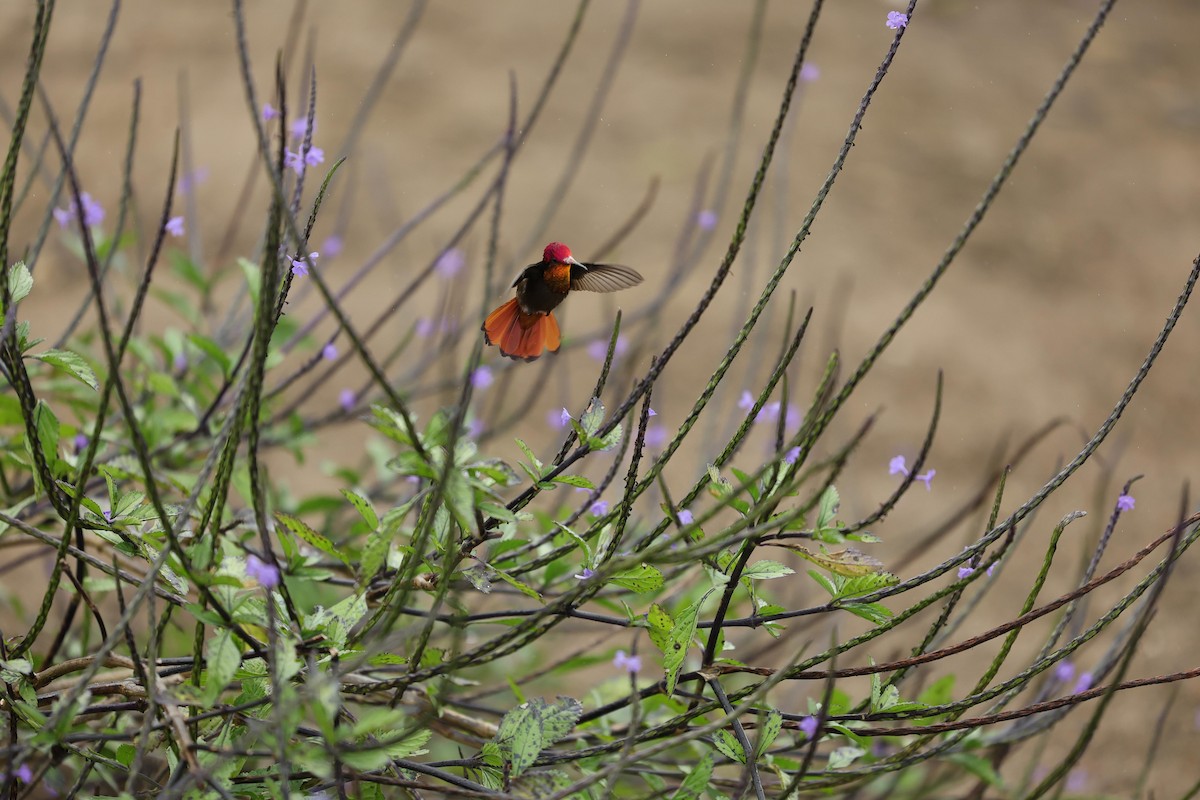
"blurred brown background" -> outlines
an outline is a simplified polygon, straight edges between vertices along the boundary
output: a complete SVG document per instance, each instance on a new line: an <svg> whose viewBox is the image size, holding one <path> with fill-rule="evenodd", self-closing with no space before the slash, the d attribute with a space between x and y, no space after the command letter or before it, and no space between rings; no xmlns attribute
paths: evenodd
<svg viewBox="0 0 1200 800"><path fill-rule="evenodd" d="M946 370L945 409L930 463L938 472L929 494L918 488L879 529L885 561L972 494L989 466L984 459L1004 434L1015 443L1058 415L1070 418L1012 477L1005 512L1031 493L1101 423L1145 356L1200 249L1200 50L1200 6L1189 2L1122 0L993 209L931 299L899 337L849 405L841 433L882 409L872 434L840 483L846 519L869 513L894 484L886 464L897 452L915 456L928 420L937 368ZM958 231L1092 18L1095 0L989 3L924 0L838 182L776 298L769 331L757 331L719 402L727 411L778 351L788 289L817 308L794 388L806 399L832 342L852 367L925 278ZM313 243L321 244L338 212L346 217L345 251L321 268L346 276L393 230L457 180L504 131L512 70L525 116L576 10L573 3L471 1L427 7L334 191ZM545 238L565 241L585 260L631 213L656 175L662 186L645 220L611 257L647 274L647 296L658 292L706 158L720 160L753 9L749 3L678 0L644 3L585 159ZM203 263L216 252L254 152L228 4L125 2L77 154L85 187L115 215L133 79L143 81L143 116L135 175L142 226L154 225L184 87L187 91L192 169L202 171L188 245ZM731 340L737 315L756 297L823 181L862 95L892 39L883 18L898 5L860 0L829 3L810 54L820 76L803 87L776 174L734 274L656 392L656 406L665 425L677 426ZM1176 520L1182 486L1197 478L1196 365L1200 356L1200 310L1187 312L1149 380L1098 458L1046 506L1006 584L1005 608L984 608L975 631L1012 616L1054 521L1077 507L1091 514L1068 530L1048 598L1070 586L1087 540L1106 519L1119 483L1138 472L1137 509L1122 520L1105 567L1122 560ZM566 162L628 7L593 2L577 47L511 175L499 248L504 268L537 260L542 242L518 252ZM367 88L409 12L408 3L312 3L291 60L292 97L309 46L318 81L317 142L332 161ZM666 343L706 288L728 240L774 115L807 16L808 4L770 3L729 191L711 245L673 295L659 327L638 334L638 370ZM1168 687L1131 691L1119 698L1085 762L1087 790L1129 796ZM107 11L103 3L61 0L42 74L59 117L69 118L80 98ZM1132 673L1149 676L1198 666L1195 554L1181 565ZM483 180L394 250L350 304L369 318L434 257L478 198ZM1195 780L1200 684L1182 684L1164 724L1170 732L1150 786L1171 797ZM53 237L37 267L35 292L25 306L39 336L52 336L64 309L75 309L84 277L79 262ZM515 433L545 444L545 411L583 405L596 368L583 347L559 354L542 404ZM291 3L249 3L250 48L260 101L270 99L271 69L285 38ZM31 3L0 7L0 93L14 103L28 45ZM468 234L461 307L471 329L480 304L487 221ZM573 300L564 322L566 335L609 322L613 307L637 308L640 298L626 294L604 302ZM703 422L675 466L675 495L701 471L714 446ZM252 256L265 192L260 183L232 253ZM312 462L288 476L299 493L328 480ZM955 552L975 530L937 545L909 575ZM18 221L27 236L45 203L33 198ZM411 327L417 308L395 324L396 336ZM305 315L318 307L311 297L288 312ZM511 431L492 446L511 456ZM151 320L174 325L161 307ZM320 393L333 406L337 386Z"/></svg>

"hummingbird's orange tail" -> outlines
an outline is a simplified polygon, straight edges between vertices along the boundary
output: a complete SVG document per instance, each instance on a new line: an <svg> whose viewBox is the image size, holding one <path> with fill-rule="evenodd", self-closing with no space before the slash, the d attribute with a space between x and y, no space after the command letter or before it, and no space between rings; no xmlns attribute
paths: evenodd
<svg viewBox="0 0 1200 800"><path fill-rule="evenodd" d="M553 313L539 314L527 314L521 311L517 298L513 298L495 309L486 319L482 327L487 344L498 346L502 355L527 361L533 361L541 355L544 350L557 351L561 340L560 329Z"/></svg>

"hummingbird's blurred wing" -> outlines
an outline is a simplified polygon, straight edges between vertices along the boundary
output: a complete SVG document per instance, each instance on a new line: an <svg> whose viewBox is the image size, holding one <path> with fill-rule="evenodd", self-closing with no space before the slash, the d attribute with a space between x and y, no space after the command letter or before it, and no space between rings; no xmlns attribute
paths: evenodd
<svg viewBox="0 0 1200 800"><path fill-rule="evenodd" d="M597 292L611 292L631 287L641 283L644 279L638 272L628 267L608 264L589 264L572 265L570 289Z"/></svg>

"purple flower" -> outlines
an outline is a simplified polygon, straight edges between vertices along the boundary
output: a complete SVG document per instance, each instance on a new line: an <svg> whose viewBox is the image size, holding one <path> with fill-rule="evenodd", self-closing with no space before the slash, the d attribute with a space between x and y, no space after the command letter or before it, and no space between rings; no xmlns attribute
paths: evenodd
<svg viewBox="0 0 1200 800"><path fill-rule="evenodd" d="M324 162L325 158L323 148L313 146L306 151L305 150L304 159L306 166L314 167Z"/></svg>
<svg viewBox="0 0 1200 800"><path fill-rule="evenodd" d="M304 137L308 131L308 122L307 118L301 118L296 120L289 126L289 130L292 135L296 137ZM312 133L315 135L317 128L317 123L314 118L312 126Z"/></svg>
<svg viewBox="0 0 1200 800"><path fill-rule="evenodd" d="M749 411L755 405L755 397L747 390L743 390L739 399L738 408L744 411Z"/></svg>
<svg viewBox="0 0 1200 800"><path fill-rule="evenodd" d="M335 257L343 250L344 243L342 237L336 234L332 234L326 238L322 244L321 249L325 256L330 258Z"/></svg>
<svg viewBox="0 0 1200 800"><path fill-rule="evenodd" d="M820 76L820 68L810 62L805 62L801 68L799 76L800 80L807 83L816 81Z"/></svg>
<svg viewBox="0 0 1200 800"><path fill-rule="evenodd" d="M618 650L613 659L613 665L616 669L628 671L631 674L635 674L641 669L641 660L639 656L635 655L628 655L622 650Z"/></svg>
<svg viewBox="0 0 1200 800"><path fill-rule="evenodd" d="M65 229L70 223L74 215L69 210L55 207L51 213L61 228Z"/></svg>
<svg viewBox="0 0 1200 800"><path fill-rule="evenodd" d="M789 403L786 409L785 418L785 429L792 430L798 428L801 420L801 413L798 406Z"/></svg>
<svg viewBox="0 0 1200 800"><path fill-rule="evenodd" d="M248 577L267 589L273 588L280 583L280 573L277 567L260 559L255 554L249 554L246 560L246 573Z"/></svg>
<svg viewBox="0 0 1200 800"><path fill-rule="evenodd" d="M83 432L78 432L74 438L73 443L77 454L78 453L84 451L87 447L90 440Z"/></svg>
<svg viewBox="0 0 1200 800"><path fill-rule="evenodd" d="M1069 772L1065 784L1066 791L1073 793L1081 793L1085 791L1087 787L1087 771L1081 768L1077 768Z"/></svg>
<svg viewBox="0 0 1200 800"><path fill-rule="evenodd" d="M113 517L111 509L103 509L102 512L104 519L108 522L112 522Z"/></svg>
<svg viewBox="0 0 1200 800"><path fill-rule="evenodd" d="M267 122L279 117L279 111L269 102L263 104L261 113L263 122Z"/></svg>
<svg viewBox="0 0 1200 800"><path fill-rule="evenodd" d="M177 372L182 372L186 370L189 364L188 358L185 352L181 351L176 353L173 359L173 369Z"/></svg>
<svg viewBox="0 0 1200 800"><path fill-rule="evenodd" d="M988 577L992 577L997 566L999 562L995 561L986 569L986 574Z"/></svg>
<svg viewBox="0 0 1200 800"><path fill-rule="evenodd" d="M887 16L886 25L889 29L898 30L906 27L909 20L907 14L896 11L890 11Z"/></svg>
<svg viewBox="0 0 1200 800"><path fill-rule="evenodd" d="M1094 677L1091 672L1081 672L1072 690L1073 695L1089 690L1094 685Z"/></svg>
<svg viewBox="0 0 1200 800"><path fill-rule="evenodd" d="M907 476L909 473L906 463L906 458L902 455L897 455L890 460L889 465L889 475L901 474Z"/></svg>
<svg viewBox="0 0 1200 800"><path fill-rule="evenodd" d="M581 573L575 574L572 576L579 580L585 580L589 579L594 576L594 571L590 568L584 568Z"/></svg>
<svg viewBox="0 0 1200 800"><path fill-rule="evenodd" d="M484 430L484 424L482 420L478 418L473 418L467 423L465 431L468 437L474 439L479 437Z"/></svg>
<svg viewBox="0 0 1200 800"><path fill-rule="evenodd" d="M31 784L33 779L32 771L28 764L22 764L10 773L12 777L26 784Z"/></svg>
<svg viewBox="0 0 1200 800"><path fill-rule="evenodd" d="M648 415L647 413L648 418L652 418L658 416L657 412L652 408L652 407L648 409Z"/></svg>
<svg viewBox="0 0 1200 800"><path fill-rule="evenodd" d="M677 514L680 524L685 525L691 525L694 521L694 517L692 511L685 509L680 509Z"/></svg>
<svg viewBox="0 0 1200 800"><path fill-rule="evenodd" d="M589 344L588 349L588 354L594 361L603 361L607 355L609 339L598 339ZM624 335L618 335L614 350L614 359L624 354L628 348L628 341Z"/></svg>
<svg viewBox="0 0 1200 800"><path fill-rule="evenodd" d="M602 499L598 499L591 504L589 508L589 513L597 517L605 515L608 511L608 502Z"/></svg>
<svg viewBox="0 0 1200 800"><path fill-rule="evenodd" d="M302 277L309 275L309 270L308 263L301 257L291 261L292 267L291 271L293 275ZM315 262L319 257L319 253L315 251L308 254L308 259L315 267Z"/></svg>
<svg viewBox="0 0 1200 800"><path fill-rule="evenodd" d="M666 442L668 434L665 426L659 425L652 425L647 428L644 440L645 446L654 449L661 448Z"/></svg>
<svg viewBox="0 0 1200 800"><path fill-rule="evenodd" d="M184 226L184 218L181 216L174 216L168 220L164 227L165 231L172 236L177 238L183 236L185 231Z"/></svg>
<svg viewBox="0 0 1200 800"><path fill-rule="evenodd" d="M329 342L322 348L321 355L322 359L329 361L337 360L339 354L337 348L333 342Z"/></svg>
<svg viewBox="0 0 1200 800"><path fill-rule="evenodd" d="M491 370L485 366L481 366L472 372L471 379L472 386L476 389L483 390L490 386L494 381L494 377Z"/></svg>
<svg viewBox="0 0 1200 800"><path fill-rule="evenodd" d="M181 192L186 193L190 192L197 186L205 182L209 174L208 167L202 166L196 169L192 172L181 177L178 182L178 187Z"/></svg>
<svg viewBox="0 0 1200 800"><path fill-rule="evenodd" d="M964 579L972 575L976 571L973 567L965 565L958 567L957 574L958 579Z"/></svg>
<svg viewBox="0 0 1200 800"><path fill-rule="evenodd" d="M811 740L816 734L818 730L819 722L818 718L814 715L808 715L801 719L799 724L799 728L805 735L806 740Z"/></svg>
<svg viewBox="0 0 1200 800"><path fill-rule="evenodd" d="M1056 680L1064 683L1070 681L1075 676L1075 668L1072 662L1065 660L1056 665L1054 671L1054 676Z"/></svg>
<svg viewBox="0 0 1200 800"><path fill-rule="evenodd" d="M794 465L798 459L801 451L800 446L795 446L787 451L784 456L784 461L789 465Z"/></svg>
<svg viewBox="0 0 1200 800"><path fill-rule="evenodd" d="M88 192L84 192L81 196L84 214L84 222L89 227L99 226L105 218L105 212L101 205L93 200Z"/></svg>
<svg viewBox="0 0 1200 800"><path fill-rule="evenodd" d="M435 332L437 325L434 319L423 317L418 319L415 325L415 332L419 338L427 338Z"/></svg>
<svg viewBox="0 0 1200 800"><path fill-rule="evenodd" d="M563 406L559 415L559 426L564 427L568 425L572 417L568 410Z"/></svg>
<svg viewBox="0 0 1200 800"><path fill-rule="evenodd" d="M936 474L936 470L931 469L925 473L915 476L915 480L923 482L925 484L927 491L931 491L931 481Z"/></svg>
<svg viewBox="0 0 1200 800"><path fill-rule="evenodd" d="M452 278L460 273L465 264L465 257L462 251L458 248L449 248L436 260L435 269L442 278Z"/></svg>
<svg viewBox="0 0 1200 800"><path fill-rule="evenodd" d="M293 153L290 150L285 152L285 168L290 168L298 175L304 174L305 166L305 162L303 156L298 152Z"/></svg>
<svg viewBox="0 0 1200 800"><path fill-rule="evenodd" d="M769 422L773 422L778 419L781 407L780 401L774 401L761 408L755 418L755 423Z"/></svg>
<svg viewBox="0 0 1200 800"><path fill-rule="evenodd" d="M716 226L718 219L716 212L709 209L701 210L697 215L697 225L703 230L712 230Z"/></svg>
<svg viewBox="0 0 1200 800"><path fill-rule="evenodd" d="M356 404L357 400L356 394L354 390L349 388L343 388L339 394L339 404L344 411L348 412L352 410Z"/></svg>
<svg viewBox="0 0 1200 800"><path fill-rule="evenodd" d="M546 412L546 420L549 426L554 429L559 430L566 426L566 420L570 418L569 413L564 417L565 408L561 412L556 409L552 409Z"/></svg>
<svg viewBox="0 0 1200 800"><path fill-rule="evenodd" d="M1131 496L1127 494L1122 494L1117 498L1116 506L1119 511L1130 511L1134 509L1135 505L1135 499Z"/></svg>

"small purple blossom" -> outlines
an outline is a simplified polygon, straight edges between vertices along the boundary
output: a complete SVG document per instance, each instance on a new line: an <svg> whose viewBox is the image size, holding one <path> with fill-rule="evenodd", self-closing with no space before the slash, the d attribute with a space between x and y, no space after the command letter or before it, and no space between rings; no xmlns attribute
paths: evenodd
<svg viewBox="0 0 1200 800"><path fill-rule="evenodd" d="M677 514L680 525L691 525L694 521L694 517L692 511L685 509L680 509Z"/></svg>
<svg viewBox="0 0 1200 800"><path fill-rule="evenodd" d="M573 578L574 577L579 580L585 580L589 579L593 577L595 573L591 568L584 568L581 573L574 574Z"/></svg>
<svg viewBox="0 0 1200 800"><path fill-rule="evenodd" d="M607 501L602 499L598 499L591 504L589 508L589 513L597 517L605 515L608 511L609 506Z"/></svg>
<svg viewBox="0 0 1200 800"><path fill-rule="evenodd" d="M717 223L718 219L716 212L710 209L701 210L697 215L697 225L703 230L710 230L714 229Z"/></svg>
<svg viewBox="0 0 1200 800"><path fill-rule="evenodd" d="M56 208L53 209L52 214L54 218L61 228L65 229L70 223L73 217L72 213L68 209Z"/></svg>
<svg viewBox="0 0 1200 800"><path fill-rule="evenodd" d="M749 411L755 405L755 397L747 390L743 390L740 396L738 404L738 408L744 411Z"/></svg>
<svg viewBox="0 0 1200 800"><path fill-rule="evenodd" d="M886 25L889 29L896 30L902 29L906 27L909 21L908 15L904 13L896 11L892 11L887 14Z"/></svg>
<svg viewBox="0 0 1200 800"><path fill-rule="evenodd" d="M104 518L107 522L112 523L113 517L111 509L103 509L102 512Z"/></svg>
<svg viewBox="0 0 1200 800"><path fill-rule="evenodd" d="M960 579L964 579L974 574L975 568L965 565L958 567L957 576Z"/></svg>
<svg viewBox="0 0 1200 800"><path fill-rule="evenodd" d="M494 381L494 377L492 371L487 366L480 366L472 372L471 379L472 386L476 389L482 390L492 385Z"/></svg>
<svg viewBox="0 0 1200 800"><path fill-rule="evenodd" d="M435 263L435 269L441 277L449 279L456 276L461 272L465 264L465 257L461 249L457 248L451 248L442 253Z"/></svg>
<svg viewBox="0 0 1200 800"><path fill-rule="evenodd" d="M816 65L806 61L801 68L799 76L800 80L804 82L809 83L816 81L820 76L820 68Z"/></svg>
<svg viewBox="0 0 1200 800"><path fill-rule="evenodd" d="M263 122L268 122L279 117L281 113L269 102L263 104L261 113Z"/></svg>
<svg viewBox="0 0 1200 800"><path fill-rule="evenodd" d="M332 342L328 342L322 349L321 354L321 358L328 361L333 361L337 359L339 354L336 345Z"/></svg>
<svg viewBox="0 0 1200 800"><path fill-rule="evenodd" d="M12 777L27 785L32 783L33 779L32 771L28 764L22 764L10 773Z"/></svg>
<svg viewBox="0 0 1200 800"><path fill-rule="evenodd" d="M90 440L83 432L78 432L74 438L73 442L76 453L80 453L86 449Z"/></svg>
<svg viewBox="0 0 1200 800"><path fill-rule="evenodd" d="M165 231L172 236L178 238L183 236L185 232L183 216L174 216L168 220L164 227Z"/></svg>
<svg viewBox="0 0 1200 800"><path fill-rule="evenodd" d="M83 209L83 221L86 226L93 227L100 225L105 217L105 212L102 206L93 199L89 193L83 192L80 196L80 203ZM74 201L70 199L66 209L55 208L52 213L61 228L65 228L76 218Z"/></svg>
<svg viewBox="0 0 1200 800"><path fill-rule="evenodd" d="M263 561L254 554L249 554L246 560L246 573L248 577L267 589L273 588L280 583L280 573L278 568L272 564Z"/></svg>
<svg viewBox="0 0 1200 800"><path fill-rule="evenodd" d="M1094 684L1094 675L1090 672L1086 671L1079 674L1072 691L1073 695L1089 690Z"/></svg>
<svg viewBox="0 0 1200 800"><path fill-rule="evenodd" d="M773 422L778 420L781 408L781 401L774 401L761 408L755 418L755 423Z"/></svg>
<svg viewBox="0 0 1200 800"><path fill-rule="evenodd" d="M603 361L607 355L609 339L597 339L590 343L587 350L589 357L596 361ZM618 335L614 350L614 359L623 355L628 350L628 341L624 335Z"/></svg>
<svg viewBox="0 0 1200 800"><path fill-rule="evenodd" d="M661 448L666 442L668 434L665 426L659 425L652 425L647 428L644 439L645 446L654 449Z"/></svg>
<svg viewBox="0 0 1200 800"><path fill-rule="evenodd" d="M357 398L355 391L349 388L343 388L339 394L339 404L344 411L348 412L352 410L356 404Z"/></svg>
<svg viewBox="0 0 1200 800"><path fill-rule="evenodd" d="M466 433L469 438L475 439L479 437L484 430L484 424L482 420L478 418L473 418L466 424Z"/></svg>
<svg viewBox="0 0 1200 800"><path fill-rule="evenodd" d="M898 455L889 460L889 475L901 474L907 476L909 473L906 463L906 458L902 455Z"/></svg>
<svg viewBox="0 0 1200 800"><path fill-rule="evenodd" d="M1054 673L1055 679L1061 682L1067 682L1073 679L1075 674L1075 668L1072 662L1065 660L1060 662L1055 666Z"/></svg>
<svg viewBox="0 0 1200 800"><path fill-rule="evenodd" d="M324 162L325 158L323 149L319 147L314 146L305 151L304 158L305 164L310 167L314 167Z"/></svg>
<svg viewBox="0 0 1200 800"><path fill-rule="evenodd" d="M546 412L546 421L551 428L558 430L564 428L567 424L566 419L570 419L569 414L564 418L563 414L558 409L552 409Z"/></svg>
<svg viewBox="0 0 1200 800"><path fill-rule="evenodd" d="M305 116L296 120L288 127L291 134L296 137L304 137L308 131L308 121ZM317 128L317 123L314 118L312 125L312 133L315 135Z"/></svg>
<svg viewBox="0 0 1200 800"><path fill-rule="evenodd" d="M1116 501L1116 508L1120 511L1132 511L1135 507L1135 499L1131 496L1127 494L1121 494Z"/></svg>
<svg viewBox="0 0 1200 800"><path fill-rule="evenodd" d="M1088 778L1086 770L1080 768L1069 771L1065 785L1066 791L1073 793L1081 793L1085 791L1087 787Z"/></svg>
<svg viewBox="0 0 1200 800"><path fill-rule="evenodd" d="M305 161L300 152L293 153L291 150L285 152L284 164L286 168L292 169L297 175L302 175L305 170Z"/></svg>
<svg viewBox="0 0 1200 800"><path fill-rule="evenodd" d="M622 650L618 650L613 659L613 665L616 669L626 671L631 674L635 674L641 669L641 661L640 656L634 655L628 655Z"/></svg>
<svg viewBox="0 0 1200 800"><path fill-rule="evenodd" d="M926 472L915 476L915 480L922 482L925 484L927 491L931 491L931 482L936 474L936 470L931 469Z"/></svg>
<svg viewBox="0 0 1200 800"><path fill-rule="evenodd" d="M999 562L995 561L986 569L986 574L988 577L992 577L997 566Z"/></svg>
<svg viewBox="0 0 1200 800"><path fill-rule="evenodd" d="M209 173L209 169L205 166L200 166L190 173L186 174L179 179L178 184L179 190L183 193L188 193L207 180Z"/></svg>
<svg viewBox="0 0 1200 800"><path fill-rule="evenodd" d="M784 456L784 462L789 465L794 465L797 461L800 455L801 449L798 445L789 449Z"/></svg>
<svg viewBox="0 0 1200 800"><path fill-rule="evenodd" d="M801 413L799 407L794 404L789 403L786 409L785 416L785 429L790 430L798 428L801 420Z"/></svg>
<svg viewBox="0 0 1200 800"><path fill-rule="evenodd" d="M652 418L658 416L657 412L652 408L652 407L648 409L648 415L647 413L648 418Z"/></svg>
<svg viewBox="0 0 1200 800"><path fill-rule="evenodd" d="M309 268L308 263L301 257L291 260L292 267L291 271L293 275L302 277L309 275ZM314 251L308 254L308 259L315 267L315 263L319 256L319 252Z"/></svg>
<svg viewBox="0 0 1200 800"><path fill-rule="evenodd" d="M564 406L559 413L559 421L560 427L564 427L568 425L573 416L569 412Z"/></svg>
<svg viewBox="0 0 1200 800"><path fill-rule="evenodd" d="M814 715L808 715L801 719L799 724L799 728L805 735L806 740L811 740L817 733L819 725L819 719Z"/></svg>
<svg viewBox="0 0 1200 800"><path fill-rule="evenodd" d="M418 337L423 338L427 338L435 332L437 325L436 321L430 318L422 317L417 320L415 327L415 332Z"/></svg>
<svg viewBox="0 0 1200 800"><path fill-rule="evenodd" d="M172 365L175 372L182 372L186 370L189 364L189 361L186 353L181 350L174 355Z"/></svg>
<svg viewBox="0 0 1200 800"><path fill-rule="evenodd" d="M343 238L339 235L335 234L331 234L322 242L321 251L329 258L336 257L343 249L344 245Z"/></svg>

